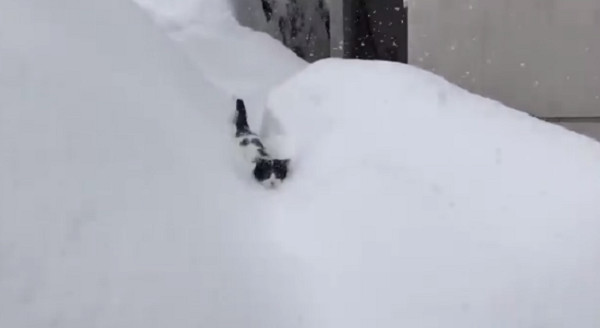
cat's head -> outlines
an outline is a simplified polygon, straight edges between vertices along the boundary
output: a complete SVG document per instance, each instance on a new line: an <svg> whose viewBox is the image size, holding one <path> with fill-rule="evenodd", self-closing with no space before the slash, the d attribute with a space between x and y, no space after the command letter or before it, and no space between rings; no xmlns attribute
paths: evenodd
<svg viewBox="0 0 600 328"><path fill-rule="evenodd" d="M281 159L267 159L261 158L256 160L255 167L253 172L255 179L259 182L264 186L268 188L275 188L279 186L286 178L288 174L289 165L290 159L279 160Z"/></svg>

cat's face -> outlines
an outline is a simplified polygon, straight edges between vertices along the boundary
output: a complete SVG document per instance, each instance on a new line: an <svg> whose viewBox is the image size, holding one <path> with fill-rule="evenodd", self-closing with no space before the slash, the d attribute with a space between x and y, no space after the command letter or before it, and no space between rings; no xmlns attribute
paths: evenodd
<svg viewBox="0 0 600 328"><path fill-rule="evenodd" d="M257 159L253 174L258 182L259 181L264 186L268 188L273 188L277 187L286 179L288 172L289 160L267 159Z"/></svg>

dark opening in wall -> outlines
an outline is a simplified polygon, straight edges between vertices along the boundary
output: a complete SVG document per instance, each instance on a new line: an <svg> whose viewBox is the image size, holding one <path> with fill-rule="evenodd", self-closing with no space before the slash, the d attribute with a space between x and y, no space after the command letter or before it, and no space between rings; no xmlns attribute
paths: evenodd
<svg viewBox="0 0 600 328"><path fill-rule="evenodd" d="M344 32L345 46L344 56L348 58L373 59L395 61L408 63L408 9L404 4L404 0L388 0L384 1L362 0L344 0Z"/></svg>

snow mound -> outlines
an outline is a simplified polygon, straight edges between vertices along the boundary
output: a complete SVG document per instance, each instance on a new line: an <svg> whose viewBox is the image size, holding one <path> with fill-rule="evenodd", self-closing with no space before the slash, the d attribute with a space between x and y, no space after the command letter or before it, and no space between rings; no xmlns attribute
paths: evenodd
<svg viewBox="0 0 600 328"><path fill-rule="evenodd" d="M169 0L131 0L145 10L161 27L169 29L177 29L192 24L197 24L212 25L222 20L223 18L231 16L231 7L228 0L179 0L175 1Z"/></svg>
<svg viewBox="0 0 600 328"><path fill-rule="evenodd" d="M298 154L292 178L273 203L273 215L279 218L273 232L283 250L308 267L303 284L313 303L305 317L312 327L596 327L600 325L600 193L600 145L592 140L538 120L492 101L469 93L432 74L400 64L331 59L310 66L271 94L269 110L295 140Z"/></svg>
<svg viewBox="0 0 600 328"><path fill-rule="evenodd" d="M155 21L188 57L209 81L231 95L243 98L248 106L250 126L257 131L261 128L263 111L270 88L278 85L305 67L307 63L266 33L258 32L242 26L236 21L232 7L243 8L252 5L244 1L234 1L233 6L228 0L186 0L178 3L168 0L133 0L153 17Z"/></svg>
<svg viewBox="0 0 600 328"><path fill-rule="evenodd" d="M296 307L285 275L296 269L267 242L263 210L264 191L255 185L247 172L236 172L230 159L231 128L228 120L235 106L228 93L216 88L139 8L128 1L36 0L24 1L0 0L0 327L280 327ZM280 299L291 298L282 309Z"/></svg>

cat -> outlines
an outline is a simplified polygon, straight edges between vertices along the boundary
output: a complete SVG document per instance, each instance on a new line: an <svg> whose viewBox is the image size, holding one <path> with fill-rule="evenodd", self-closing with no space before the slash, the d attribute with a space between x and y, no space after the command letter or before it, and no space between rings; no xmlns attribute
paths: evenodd
<svg viewBox="0 0 600 328"><path fill-rule="evenodd" d="M268 188L275 188L282 184L287 177L290 159L280 159L271 157L265 147L259 136L250 129L247 119L247 113L244 101L241 99L236 99L236 105L235 126L236 130L235 135L237 143L245 159L254 165L253 174L255 179L264 186Z"/></svg>

